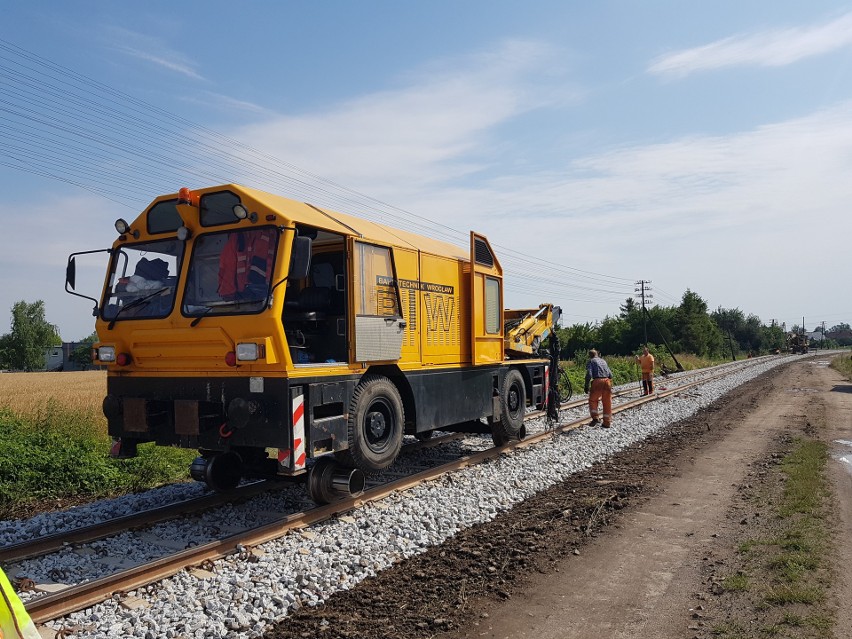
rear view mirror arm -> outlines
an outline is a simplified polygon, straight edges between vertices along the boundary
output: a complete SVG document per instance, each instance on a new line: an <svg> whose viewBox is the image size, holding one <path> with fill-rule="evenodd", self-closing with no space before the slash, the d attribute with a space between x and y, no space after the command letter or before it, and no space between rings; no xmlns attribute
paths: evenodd
<svg viewBox="0 0 852 639"><path fill-rule="evenodd" d="M107 252L110 256L114 250L110 248L105 249L98 249L73 253L69 256L66 268L66 274L65 291L70 294L92 301L94 303L93 316L97 316L99 303L96 298L86 295L78 293L74 290L76 282L76 266L75 257L79 255L84 255L102 252Z"/></svg>

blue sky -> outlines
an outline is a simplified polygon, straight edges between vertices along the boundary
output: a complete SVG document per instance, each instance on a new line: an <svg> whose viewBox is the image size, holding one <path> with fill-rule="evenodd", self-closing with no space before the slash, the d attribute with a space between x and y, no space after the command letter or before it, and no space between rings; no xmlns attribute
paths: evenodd
<svg viewBox="0 0 852 639"><path fill-rule="evenodd" d="M848 285L852 271L849 212L852 193L852 5L827 2L502 2L483 2L89 2L6 2L0 32L0 207L4 249L0 255L0 313L19 300L45 300L48 317L66 340L83 338L94 328L89 303L64 293L64 265L69 252L109 246L116 217L132 218L158 194L233 181L463 243L470 228L489 236L505 266L507 306L525 307L549 300L564 307L566 323L594 321L616 313L639 279L650 280L657 303L675 305L688 287L709 303L788 323L852 322ZM62 118L79 138L73 148L57 146L49 118ZM113 114L143 113L146 122L133 129ZM93 266L80 275L93 294L101 283ZM53 87L54 111L48 113L41 93Z"/></svg>

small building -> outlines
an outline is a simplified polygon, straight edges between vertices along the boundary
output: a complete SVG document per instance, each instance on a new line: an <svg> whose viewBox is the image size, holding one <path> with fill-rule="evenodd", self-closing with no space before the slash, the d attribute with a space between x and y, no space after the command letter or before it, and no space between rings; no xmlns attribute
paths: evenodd
<svg viewBox="0 0 852 639"><path fill-rule="evenodd" d="M72 355L78 348L84 345L88 345L88 342L77 341L75 342L63 342L61 345L49 347L45 349L45 371L72 371L89 370L93 368L100 368L90 364L83 367L73 360Z"/></svg>
<svg viewBox="0 0 852 639"><path fill-rule="evenodd" d="M826 337L833 340L841 346L847 346L852 345L852 329L841 329L839 330L826 332Z"/></svg>

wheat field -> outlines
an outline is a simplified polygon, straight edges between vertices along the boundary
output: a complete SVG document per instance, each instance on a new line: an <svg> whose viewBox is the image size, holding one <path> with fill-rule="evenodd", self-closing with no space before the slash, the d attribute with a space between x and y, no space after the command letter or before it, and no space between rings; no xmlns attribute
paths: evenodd
<svg viewBox="0 0 852 639"><path fill-rule="evenodd" d="M102 416L101 407L106 391L106 371L80 371L69 372L0 373L0 408L6 408L17 414L26 415L37 415L45 410L51 400L60 407L73 411Z"/></svg>

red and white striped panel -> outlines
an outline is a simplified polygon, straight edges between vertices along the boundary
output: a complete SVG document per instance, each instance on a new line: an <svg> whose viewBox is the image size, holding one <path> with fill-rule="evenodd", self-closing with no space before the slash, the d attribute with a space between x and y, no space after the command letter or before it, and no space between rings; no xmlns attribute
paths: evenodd
<svg viewBox="0 0 852 639"><path fill-rule="evenodd" d="M549 398L549 365L545 365L544 384L544 395L543 408L547 409Z"/></svg>
<svg viewBox="0 0 852 639"><path fill-rule="evenodd" d="M278 462L278 472L289 472L291 469L291 449L280 449L279 447L277 456Z"/></svg>
<svg viewBox="0 0 852 639"><path fill-rule="evenodd" d="M277 454L278 472L282 474L288 474L304 469L306 460L305 443L304 395L298 389L294 388L291 396L292 406L292 431L291 448L279 448Z"/></svg>
<svg viewBox="0 0 852 639"><path fill-rule="evenodd" d="M305 468L306 455L305 450L304 396L303 393L293 397L293 413L292 417L293 429L293 470L300 470Z"/></svg>

